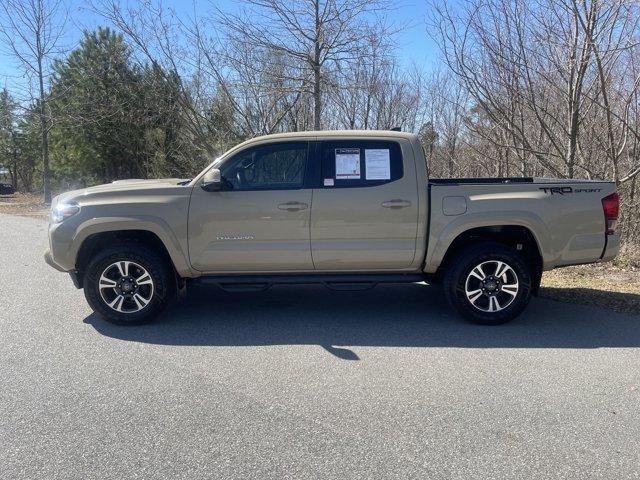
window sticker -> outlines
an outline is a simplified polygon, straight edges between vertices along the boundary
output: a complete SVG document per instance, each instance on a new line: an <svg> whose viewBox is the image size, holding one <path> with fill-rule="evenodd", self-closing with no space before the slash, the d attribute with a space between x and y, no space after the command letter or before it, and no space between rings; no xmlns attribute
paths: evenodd
<svg viewBox="0 0 640 480"><path fill-rule="evenodd" d="M360 149L354 148L351 149L345 148L335 150L336 174L336 179L340 180L343 179L361 179L360 170Z"/></svg>
<svg viewBox="0 0 640 480"><path fill-rule="evenodd" d="M390 165L390 153L389 149L365 149L365 172L366 180L390 180L391 176Z"/></svg>
<svg viewBox="0 0 640 480"><path fill-rule="evenodd" d="M324 181L324 186L334 186L334 179L332 178L325 178Z"/></svg>

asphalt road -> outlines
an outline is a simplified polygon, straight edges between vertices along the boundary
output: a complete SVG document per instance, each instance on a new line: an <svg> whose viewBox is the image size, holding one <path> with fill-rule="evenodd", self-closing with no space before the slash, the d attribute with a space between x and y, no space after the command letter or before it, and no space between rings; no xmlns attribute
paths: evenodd
<svg viewBox="0 0 640 480"><path fill-rule="evenodd" d="M332 478L462 479L549 478L638 478L640 474L640 316L535 299L521 319L499 328L467 325L450 311L437 288L424 285L387 286L364 292L336 292L317 287L278 287L263 293L231 294L215 290L192 290L185 301L172 307L157 323L142 327L114 327L94 316L68 278L45 265L41 257L46 245L46 224L40 220L0 215L0 479L187 478L327 479Z"/></svg>

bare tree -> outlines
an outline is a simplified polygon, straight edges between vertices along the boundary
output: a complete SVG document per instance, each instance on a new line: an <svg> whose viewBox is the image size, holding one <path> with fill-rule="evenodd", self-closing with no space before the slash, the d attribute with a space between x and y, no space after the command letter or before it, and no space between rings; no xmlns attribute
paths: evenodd
<svg viewBox="0 0 640 480"><path fill-rule="evenodd" d="M640 4L633 0L469 0L454 2L436 0L432 5L431 34L439 42L446 65L468 92L472 104L467 116L466 154L475 159L474 165L459 165L466 175L478 166L491 175L509 174L513 165L522 175L550 175L564 177L610 178L617 183L622 199L621 227L626 241L638 234L638 180L640 173Z"/></svg>
<svg viewBox="0 0 640 480"><path fill-rule="evenodd" d="M209 72L217 81L219 94L224 95L234 111L238 136L243 138L274 133L282 130L290 113L303 95L297 76L297 71L289 65L288 60L280 51L262 48L251 48L245 43L237 43L231 40L213 56L211 48L207 48L207 43L202 43L202 49L207 51L207 59L204 63L204 71ZM192 36L197 41L203 42L202 36ZM306 125L297 125L298 129L306 127Z"/></svg>
<svg viewBox="0 0 640 480"><path fill-rule="evenodd" d="M297 2L291 2L284 0L244 0L247 8L238 14L221 12L219 18L227 30L230 41L236 44L245 44L249 48L265 49L282 53L287 60L289 66L298 71L295 79L300 86L300 91L312 94L314 111L313 116L313 127L320 130L322 122L323 97L329 71L342 63L360 59L362 44L368 37L374 26L369 18L388 4L382 0L304 0Z"/></svg>
<svg viewBox="0 0 640 480"><path fill-rule="evenodd" d="M521 0L481 0L466 2L460 14L445 3L434 4L433 31L440 42L446 63L461 80L475 101L494 122L506 131L507 147L521 155L531 155L551 173L572 178L580 168L583 172L589 170L588 159L581 155L580 134L593 112L594 103L589 99L602 98L604 75L597 74L597 64L610 68L623 50L632 44L636 21L631 20L633 8L625 8L625 0L596 0L577 2L573 0L528 2Z"/></svg>
<svg viewBox="0 0 640 480"><path fill-rule="evenodd" d="M438 133L439 149L439 156L446 166L446 175L451 176L459 175L460 145L464 139L465 122L468 111L468 94L466 90L449 71L441 70L434 70L427 81L425 100L429 121Z"/></svg>
<svg viewBox="0 0 640 480"><path fill-rule="evenodd" d="M142 0L133 8L117 0L90 0L93 11L101 16L122 33L129 44L134 48L141 65L148 63L157 67L157 71L166 82L172 82L175 75L179 76L179 94L177 101L181 107L181 115L193 143L202 151L209 155L215 155L217 148L212 139L216 137L215 127L209 120L215 97L215 78L203 70L207 55L211 55L211 51L201 51L202 42L189 37L188 32L190 28L198 29L198 19L193 19L193 25L183 22L173 10L165 8L160 1L150 0Z"/></svg>
<svg viewBox="0 0 640 480"><path fill-rule="evenodd" d="M407 71L401 68L392 54L393 50L385 39L372 32L365 46L361 49L359 61L337 65L335 70L326 76L326 92L325 101L328 120L324 122L328 127L354 129L382 129L398 127L411 131L417 130L418 119L421 103L422 76L416 71Z"/></svg>
<svg viewBox="0 0 640 480"><path fill-rule="evenodd" d="M628 123L630 111L635 101L637 108L637 96L640 85L640 75L636 68L640 50L634 34L638 33L638 27L640 23L640 12L637 5L624 1L605 2L600 9L600 23L603 27L596 31L590 31L584 20L580 17L580 25L592 45L599 87L598 94L589 99L598 106L601 113L603 129L594 139L605 138L602 148L613 169L613 179L618 184L629 180L640 172L640 164L633 162L631 171L625 175L620 174L620 161L625 152L631 135L639 140L639 131Z"/></svg>
<svg viewBox="0 0 640 480"><path fill-rule="evenodd" d="M48 135L50 124L47 108L47 99L46 92L51 63L54 56L60 52L60 41L63 33L66 20L66 10L61 0L3 0L1 7L4 14L4 20L0 30L3 38L11 53L20 63L29 79L35 77L37 94L32 96L38 106L40 123L44 200L48 205L51 201L51 194Z"/></svg>

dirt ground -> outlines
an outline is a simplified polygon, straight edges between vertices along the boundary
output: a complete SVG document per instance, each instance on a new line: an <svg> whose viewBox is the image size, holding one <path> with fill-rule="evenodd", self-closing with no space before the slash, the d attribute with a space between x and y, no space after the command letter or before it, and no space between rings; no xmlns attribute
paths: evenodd
<svg viewBox="0 0 640 480"><path fill-rule="evenodd" d="M544 273L540 295L549 298L564 302L601 306L620 312L640 314L640 259L636 255L622 254L614 263L607 263L563 268ZM49 214L48 207L42 201L41 195L17 193L12 195L0 195L0 213L12 214L36 218L47 219Z"/></svg>
<svg viewBox="0 0 640 480"><path fill-rule="evenodd" d="M38 195L27 193L17 193L10 195L0 195L0 213L12 214L37 218L48 219L49 211L49 207L43 203L42 194Z"/></svg>
<svg viewBox="0 0 640 480"><path fill-rule="evenodd" d="M633 267L621 267L608 263L562 268L544 273L540 292L541 296L565 302L576 303L605 307L619 312L640 314L640 269Z"/></svg>

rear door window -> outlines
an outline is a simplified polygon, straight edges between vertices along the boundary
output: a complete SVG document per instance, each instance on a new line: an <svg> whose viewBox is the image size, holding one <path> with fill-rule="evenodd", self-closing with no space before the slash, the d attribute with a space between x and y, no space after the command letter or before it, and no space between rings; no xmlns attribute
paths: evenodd
<svg viewBox="0 0 640 480"><path fill-rule="evenodd" d="M403 175L403 161L400 145L395 141L372 140L339 140L335 141L321 141L319 147L322 176L322 185L326 188L367 187L380 185L400 179Z"/></svg>

